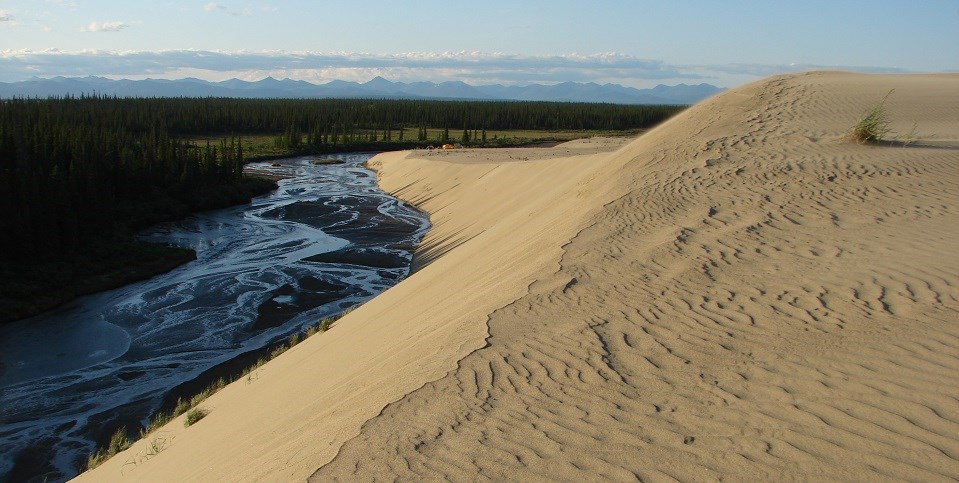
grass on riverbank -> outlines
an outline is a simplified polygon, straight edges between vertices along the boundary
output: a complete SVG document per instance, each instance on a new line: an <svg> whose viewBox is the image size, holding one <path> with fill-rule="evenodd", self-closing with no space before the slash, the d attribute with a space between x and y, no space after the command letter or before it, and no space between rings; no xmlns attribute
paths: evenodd
<svg viewBox="0 0 959 483"><path fill-rule="evenodd" d="M154 414L146 428L141 429L138 438L134 440L130 439L126 428L120 428L114 434L106 447L97 450L87 457L85 470L90 470L95 468L132 445L135 441L145 438L180 415L187 414L183 426L188 427L208 415L210 411L197 407L209 397L222 389L231 382L244 378L250 383L254 380L253 375L255 371L268 362L310 337L330 330L335 322L353 310L351 307L337 316L321 319L315 324L308 327L303 332L296 332L285 341L278 344L270 351L268 356L262 357L235 377L220 377L216 381L188 399L178 399L176 405L171 411L167 412L161 410Z"/></svg>
<svg viewBox="0 0 959 483"><path fill-rule="evenodd" d="M184 422L184 426L188 427L194 424L205 417L208 413L208 411L204 409L200 408L195 408L187 412Z"/></svg>
<svg viewBox="0 0 959 483"><path fill-rule="evenodd" d="M121 428L114 433L107 448L102 449L95 452L88 457L87 464L87 468L95 468L115 455L125 450L131 446L132 442L128 437L125 430Z"/></svg>

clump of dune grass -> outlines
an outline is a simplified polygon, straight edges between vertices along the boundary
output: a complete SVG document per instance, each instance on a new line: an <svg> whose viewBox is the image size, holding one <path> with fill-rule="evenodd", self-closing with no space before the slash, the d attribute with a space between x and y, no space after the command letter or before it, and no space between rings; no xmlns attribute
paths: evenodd
<svg viewBox="0 0 959 483"><path fill-rule="evenodd" d="M151 439L147 445L145 456L150 457L155 456L167 448L169 441L167 438L158 436Z"/></svg>
<svg viewBox="0 0 959 483"><path fill-rule="evenodd" d="M858 122L853 127L851 131L850 136L854 141L865 144L877 144L883 141L892 131L890 127L884 104L887 99L894 91L894 89L889 91L877 105L868 110Z"/></svg>
<svg viewBox="0 0 959 483"><path fill-rule="evenodd" d="M288 350L290 347L284 344L282 344L275 347L270 353L268 360L274 359Z"/></svg>
<svg viewBox="0 0 959 483"><path fill-rule="evenodd" d="M133 444L126 433L126 428L119 428L112 436L107 448L99 450L90 455L87 460L87 469L95 468L116 454L123 451Z"/></svg>
<svg viewBox="0 0 959 483"><path fill-rule="evenodd" d="M335 320L332 318L326 318L319 321L318 325L316 327L319 332L325 332L329 330Z"/></svg>
<svg viewBox="0 0 959 483"><path fill-rule="evenodd" d="M188 427L194 424L202 419L207 415L208 415L208 411L198 407L188 411L184 420L184 427Z"/></svg>
<svg viewBox="0 0 959 483"><path fill-rule="evenodd" d="M909 133L901 137L897 140L902 144L903 147L908 146L916 142L918 135L917 125L918 124L914 123Z"/></svg>
<svg viewBox="0 0 959 483"><path fill-rule="evenodd" d="M128 448L132 444L127 435L126 428L120 428L112 436L108 447L111 454L116 454Z"/></svg>
<svg viewBox="0 0 959 483"><path fill-rule="evenodd" d="M109 455L105 450L100 449L89 455L86 462L86 470L91 470L99 466L104 462L109 459L111 455Z"/></svg>

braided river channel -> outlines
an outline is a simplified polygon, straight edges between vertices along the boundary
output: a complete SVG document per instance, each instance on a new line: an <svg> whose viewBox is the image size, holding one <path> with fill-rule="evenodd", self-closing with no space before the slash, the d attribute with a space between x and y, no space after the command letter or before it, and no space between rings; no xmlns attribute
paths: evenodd
<svg viewBox="0 0 959 483"><path fill-rule="evenodd" d="M197 214L181 221L159 225L140 234L143 240L193 248L198 259L148 280L76 300L52 312L0 328L0 481L34 477L62 480L75 475L89 453L119 427L126 426L133 436L158 408L169 405L171 391L199 385L227 365L239 363L328 316L334 316L375 296L407 276L413 250L430 225L427 216L379 190L374 173L362 166L371 153L350 153L287 159L249 164L246 169L281 177L279 189L241 206Z"/></svg>

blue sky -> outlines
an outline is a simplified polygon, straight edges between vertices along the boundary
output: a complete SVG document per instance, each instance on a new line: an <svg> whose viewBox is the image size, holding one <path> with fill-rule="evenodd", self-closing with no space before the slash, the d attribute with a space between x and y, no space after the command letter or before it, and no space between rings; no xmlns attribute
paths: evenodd
<svg viewBox="0 0 959 483"><path fill-rule="evenodd" d="M101 75L118 79L199 77L207 80L289 78L321 83L336 79L366 81L377 75L399 82L461 80L473 84L503 83L610 82L636 87L703 82L729 87L776 73L825 68L885 72L924 72L959 71L959 0L862 1L707 1L529 0L466 2L421 0L400 2L382 0L312 1L243 0L197 1L188 0L94 1L72 0L0 0L0 81L9 82L34 77Z"/></svg>

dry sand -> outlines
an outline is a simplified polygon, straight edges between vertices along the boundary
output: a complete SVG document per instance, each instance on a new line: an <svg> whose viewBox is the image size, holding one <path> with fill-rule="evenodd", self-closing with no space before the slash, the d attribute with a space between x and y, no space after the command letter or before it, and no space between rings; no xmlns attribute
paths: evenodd
<svg viewBox="0 0 959 483"><path fill-rule="evenodd" d="M959 478L959 257L954 247L959 237L959 75L874 76L837 73L814 73L763 80L711 98L616 151L615 141L565 144L550 149L391 153L373 159L384 188L428 211L434 224L418 254L415 274L341 320L332 330L308 340L203 403L211 414L186 430L179 419L81 479L147 481L268 480L406 478L525 480L730 479L946 480ZM895 130L908 133L915 123L918 141L909 147L858 145L842 139L856 119L894 87L886 105Z"/></svg>

